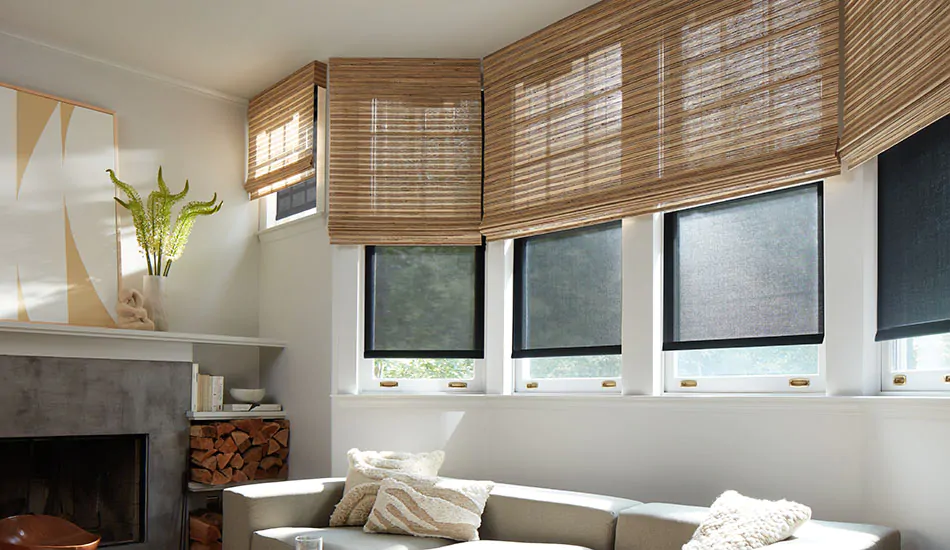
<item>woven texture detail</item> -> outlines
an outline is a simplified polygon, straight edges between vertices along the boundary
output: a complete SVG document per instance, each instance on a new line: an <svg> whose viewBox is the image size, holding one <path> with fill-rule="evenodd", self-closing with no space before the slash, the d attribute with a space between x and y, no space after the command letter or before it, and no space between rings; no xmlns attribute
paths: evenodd
<svg viewBox="0 0 950 550"><path fill-rule="evenodd" d="M362 451L353 448L348 453L349 468L344 488L344 496L337 505L330 519L330 527L351 526L363 526L366 522L377 496L380 483L384 478L393 478L409 482L418 477L436 477L444 460L444 451L420 453Z"/></svg>
<svg viewBox="0 0 950 550"><path fill-rule="evenodd" d="M482 132L481 127L481 80L480 59L330 59L330 169L328 229L332 244L390 245L480 245Z"/></svg>
<svg viewBox="0 0 950 550"><path fill-rule="evenodd" d="M750 550L760 548L789 538L794 532L811 518L811 510L807 506L786 500L776 501L758 500L744 496L734 491L727 491L720 496L711 507L709 515L702 522L689 542L683 546L683 550Z"/></svg>
<svg viewBox="0 0 950 550"><path fill-rule="evenodd" d="M491 240L531 235L703 203L831 176L841 171L836 155L838 124L838 1L832 0L713 0L694 2L604 0L497 52L484 59L485 165L483 234Z"/></svg>
<svg viewBox="0 0 950 550"><path fill-rule="evenodd" d="M844 125L840 149L841 158L853 167L887 150L916 132L950 113L950 5L947 0L848 0L844 2L845 24L845 70Z"/></svg>

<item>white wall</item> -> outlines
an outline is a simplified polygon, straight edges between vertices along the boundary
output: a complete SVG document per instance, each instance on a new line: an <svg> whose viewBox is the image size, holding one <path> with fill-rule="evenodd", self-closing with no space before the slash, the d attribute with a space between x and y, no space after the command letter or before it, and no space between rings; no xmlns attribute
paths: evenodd
<svg viewBox="0 0 950 550"><path fill-rule="evenodd" d="M925 399L836 397L761 398L749 397L589 397L487 396L407 397L335 396L333 404L333 475L346 475L345 452L348 448L418 450L445 449L447 456L442 474L601 493L645 501L659 501L708 506L723 490L730 489L765 498L789 498L808 504L819 519L880 523L902 529L905 549L934 550L950 548L950 524L945 520L950 481L943 473L950 460L950 401Z"/></svg>
<svg viewBox="0 0 950 550"><path fill-rule="evenodd" d="M165 179L173 189L182 187L186 178L191 182L190 199L208 200L216 191L225 204L220 212L209 218L199 218L184 256L172 267L167 285L171 331L257 336L258 328L258 274L257 207L248 201L242 187L245 169L246 105L202 94L173 84L82 57L0 34L0 82L11 84L112 110L118 119L119 177L139 189L154 188L158 166L163 165ZM125 285L140 288L145 259L138 252L128 216L123 217L122 270ZM104 185L108 176L103 172Z"/></svg>
<svg viewBox="0 0 950 550"><path fill-rule="evenodd" d="M269 230L261 235L260 294L260 322L261 336L278 338L288 342L288 348L274 361L262 354L262 380L270 395L288 409L292 423L291 476L296 479L329 476L331 451L330 408L331 354L331 278L330 249L325 216L314 216Z"/></svg>

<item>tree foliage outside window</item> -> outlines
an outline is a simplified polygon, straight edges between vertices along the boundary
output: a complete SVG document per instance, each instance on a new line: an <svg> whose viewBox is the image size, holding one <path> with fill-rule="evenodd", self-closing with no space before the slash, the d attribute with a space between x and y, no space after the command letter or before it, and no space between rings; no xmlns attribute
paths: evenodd
<svg viewBox="0 0 950 550"><path fill-rule="evenodd" d="M521 360L527 362L529 378L536 379L592 378L611 378L620 376L622 359L620 355L602 355L598 356L587 356L534 358Z"/></svg>
<svg viewBox="0 0 950 550"><path fill-rule="evenodd" d="M676 376L681 377L752 376L775 375L797 376L802 375L817 375L819 367L819 345L814 345L759 347L694 350L674 352L676 356Z"/></svg>
<svg viewBox="0 0 950 550"><path fill-rule="evenodd" d="M374 359L374 376L378 379L448 379L469 380L474 378L474 359L427 359L421 358L419 359Z"/></svg>

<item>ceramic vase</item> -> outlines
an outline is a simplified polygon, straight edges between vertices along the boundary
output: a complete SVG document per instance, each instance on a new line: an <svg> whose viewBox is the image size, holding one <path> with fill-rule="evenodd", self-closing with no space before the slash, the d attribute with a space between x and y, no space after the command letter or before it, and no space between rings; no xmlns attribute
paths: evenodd
<svg viewBox="0 0 950 550"><path fill-rule="evenodd" d="M143 278L143 295L145 299L145 306L149 319L153 321L155 326L155 331L168 331L168 326L165 299L166 301L165 289L166 277L160 276L145 275Z"/></svg>

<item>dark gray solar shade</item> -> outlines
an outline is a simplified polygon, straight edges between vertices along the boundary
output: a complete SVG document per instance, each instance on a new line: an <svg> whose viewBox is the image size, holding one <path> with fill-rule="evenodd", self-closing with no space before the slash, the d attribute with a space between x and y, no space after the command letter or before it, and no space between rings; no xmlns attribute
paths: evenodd
<svg viewBox="0 0 950 550"><path fill-rule="evenodd" d="M385 352L408 352L391 356L426 357L425 351L441 351L443 357L475 357L482 350L481 295L477 286L482 284L480 259L481 247L456 247L446 246L414 247L380 246L371 248L366 260L374 264L367 274L372 280L367 299L371 307L367 309L367 355L386 357ZM465 353L480 350L477 354Z"/></svg>
<svg viewBox="0 0 950 550"><path fill-rule="evenodd" d="M945 117L878 156L878 324L877 341L950 332L950 117Z"/></svg>
<svg viewBox="0 0 950 550"><path fill-rule="evenodd" d="M520 342L516 342L516 350L582 348L621 346L621 224L617 222L608 224L532 237L519 240L517 253L521 255L518 265L522 270L516 280L522 284L516 292L521 301L516 310L515 324L521 323Z"/></svg>
<svg viewBox="0 0 950 550"><path fill-rule="evenodd" d="M668 214L666 219L665 312L664 349L692 349L821 343L823 332L821 202L821 184L813 184Z"/></svg>

